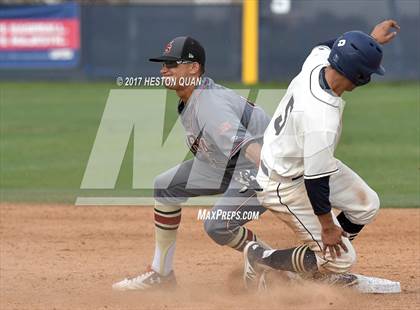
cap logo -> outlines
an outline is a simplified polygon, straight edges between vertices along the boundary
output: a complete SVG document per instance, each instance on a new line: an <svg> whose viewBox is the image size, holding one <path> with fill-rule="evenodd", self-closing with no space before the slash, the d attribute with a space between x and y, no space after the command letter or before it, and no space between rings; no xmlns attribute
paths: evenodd
<svg viewBox="0 0 420 310"><path fill-rule="evenodd" d="M166 46L164 52L164 54L169 54L173 46L174 40L170 41Z"/></svg>
<svg viewBox="0 0 420 310"><path fill-rule="evenodd" d="M189 53L188 56L190 59L194 58L194 55L191 53Z"/></svg>

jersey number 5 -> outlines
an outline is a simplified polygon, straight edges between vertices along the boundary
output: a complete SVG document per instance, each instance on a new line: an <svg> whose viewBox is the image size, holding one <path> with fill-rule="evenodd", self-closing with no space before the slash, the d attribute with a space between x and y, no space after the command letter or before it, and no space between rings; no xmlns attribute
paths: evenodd
<svg viewBox="0 0 420 310"><path fill-rule="evenodd" d="M289 115L293 109L294 100L292 95L286 107L284 113L284 118L282 114L277 117L274 122L274 126L276 133L276 135L279 135L281 131L284 127L287 119Z"/></svg>

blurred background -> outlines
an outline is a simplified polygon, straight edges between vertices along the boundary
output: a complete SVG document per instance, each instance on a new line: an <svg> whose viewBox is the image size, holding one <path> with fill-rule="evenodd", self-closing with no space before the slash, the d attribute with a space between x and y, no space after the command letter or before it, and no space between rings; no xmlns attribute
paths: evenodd
<svg viewBox="0 0 420 310"><path fill-rule="evenodd" d="M3 0L0 9L0 79L73 79L102 80L113 79L117 76L145 76L156 75L156 65L148 62L148 58L160 54L167 42L178 35L190 35L198 39L205 47L208 57L207 73L221 81L241 81L243 58L243 41L248 35L243 13L244 3L258 3L258 38L256 46L245 48L258 50L259 81L288 81L300 71L299 67L312 47L317 43L331 39L348 30L361 30L369 33L375 24L390 17L398 21L402 28L399 38L391 45L385 46L384 66L387 70L386 80L417 80L420 75L420 0L372 0L368 1L338 0L247 0L169 0L91 1L35 1ZM24 32L14 31L10 23L15 22L14 27L19 28L20 22L33 22ZM57 29L48 31L39 27L52 27L48 20L58 21ZM59 27L68 30L67 34L61 33ZM60 46L54 39L66 41ZM36 3L40 6L24 6Z"/></svg>
<svg viewBox="0 0 420 310"><path fill-rule="evenodd" d="M313 46L350 30L361 30L369 33L378 22L390 18L397 20L402 30L394 41L384 47L384 66L387 71L385 77L374 77L375 82L345 95L344 128L337 155L364 178L379 194L383 207L416 207L420 205L420 89L420 1L416 0L190 0L72 1L37 1L1 0L0 5L0 197L2 202L60 202L73 203L79 196L134 196L149 195L150 191L133 190L133 144L137 142L133 134L130 139L115 189L105 192L80 190L80 186L110 90L116 89L115 79L119 76L158 76L160 67L147 61L149 57L160 55L168 42L176 36L191 35L203 44L207 53L206 75L230 88L251 88L251 100L256 98L260 89L282 89L300 71L301 65ZM144 131L164 128L164 135L168 134L177 118L175 94L168 92L163 119L149 119L145 109L145 122L140 125ZM263 104L270 114L280 101L280 96ZM185 145L175 145L171 152L187 152ZM147 168L153 166L152 160L160 157L148 154Z"/></svg>

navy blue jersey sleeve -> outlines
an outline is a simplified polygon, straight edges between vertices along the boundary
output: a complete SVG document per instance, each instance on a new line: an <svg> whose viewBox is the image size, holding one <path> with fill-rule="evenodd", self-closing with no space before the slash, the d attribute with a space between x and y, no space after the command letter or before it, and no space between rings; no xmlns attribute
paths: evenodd
<svg viewBox="0 0 420 310"><path fill-rule="evenodd" d="M315 215L322 215L327 213L331 211L331 204L329 200L330 190L329 184L329 180L330 176L320 177L322 178L312 179L305 179L305 185L309 199L313 208Z"/></svg>
<svg viewBox="0 0 420 310"><path fill-rule="evenodd" d="M338 38L333 38L335 39L331 39L327 41L322 42L317 44L316 46L318 46L322 45L327 46L331 49L332 48L334 44L337 39Z"/></svg>

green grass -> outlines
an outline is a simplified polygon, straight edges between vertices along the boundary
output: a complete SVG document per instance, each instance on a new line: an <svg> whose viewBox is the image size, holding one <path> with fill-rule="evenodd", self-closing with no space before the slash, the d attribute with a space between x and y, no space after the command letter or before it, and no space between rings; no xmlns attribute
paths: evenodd
<svg viewBox="0 0 420 310"><path fill-rule="evenodd" d="M386 84L377 84L355 90L345 98L347 103L344 115L344 126L341 143L337 151L337 157L342 159L347 163L378 192L384 206L419 206L420 184L419 180L420 170L419 135L420 123L419 114L420 103L419 84L402 85Z"/></svg>
<svg viewBox="0 0 420 310"><path fill-rule="evenodd" d="M77 196L86 193L79 188L93 144L109 92L115 85L106 83L32 83L0 83L0 191L2 201L24 201L73 202ZM345 95L346 105L342 138L336 155L356 171L379 193L383 206L412 207L420 205L419 190L420 155L419 150L419 119L420 97L418 83L372 84ZM132 137L125 157L115 190L96 191L95 195L141 195L149 191L131 190L133 147ZM172 94L166 108L167 120L173 121L176 117L176 105L175 98ZM273 110L278 102L272 101L267 110ZM274 84L258 85L258 88L272 88ZM174 152L184 151L185 146L180 144ZM171 123L163 125L166 131L170 131ZM239 89L240 84L226 84ZM158 154L150 154L151 157L159 158ZM252 91L251 97L256 96L256 91Z"/></svg>

